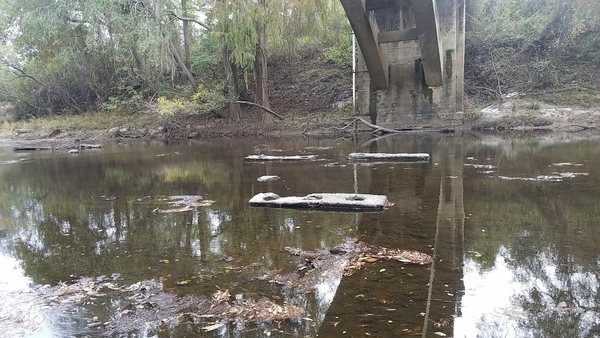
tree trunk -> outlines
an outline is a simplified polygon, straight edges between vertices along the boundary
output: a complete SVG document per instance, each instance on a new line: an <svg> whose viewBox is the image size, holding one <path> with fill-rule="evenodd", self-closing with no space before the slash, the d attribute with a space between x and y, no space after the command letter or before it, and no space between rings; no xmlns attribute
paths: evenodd
<svg viewBox="0 0 600 338"><path fill-rule="evenodd" d="M197 87L197 82L195 78L191 72L182 59L180 54L172 40L169 41L171 51L176 61L181 69L184 73L187 78L194 88L195 90Z"/></svg>
<svg viewBox="0 0 600 338"><path fill-rule="evenodd" d="M229 102L228 107L228 117L236 121L240 121L241 117L241 111L240 104L236 102L238 98L238 92L237 94L236 84L232 67L229 57L230 54L227 48L223 48L223 62L225 75L227 82L227 98Z"/></svg>
<svg viewBox="0 0 600 338"><path fill-rule="evenodd" d="M189 27L189 23L187 20L183 20L182 25L183 34L184 50L184 55L185 57L184 62L187 68L191 70L191 51L190 53L191 36ZM183 17L187 17L187 0L181 0L182 12Z"/></svg>
<svg viewBox="0 0 600 338"><path fill-rule="evenodd" d="M270 106L268 84L268 74L266 50L266 22L261 22L259 29L259 42L256 47L255 64L255 89L257 100L261 105L269 109L270 109ZM263 126L271 126L273 123L273 116L266 111L263 112L262 121ZM266 6L265 0L261 0L260 2L262 6Z"/></svg>
<svg viewBox="0 0 600 338"><path fill-rule="evenodd" d="M132 43L131 48L132 54L134 58L135 66L139 73L139 74L143 74L144 68L144 62L142 58L136 45Z"/></svg>

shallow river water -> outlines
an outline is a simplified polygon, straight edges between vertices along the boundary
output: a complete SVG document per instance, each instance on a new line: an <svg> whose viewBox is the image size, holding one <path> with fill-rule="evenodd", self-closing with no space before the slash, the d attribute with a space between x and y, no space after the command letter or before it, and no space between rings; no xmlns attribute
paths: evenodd
<svg viewBox="0 0 600 338"><path fill-rule="evenodd" d="M600 337L599 278L600 246L600 140L560 141L542 136L523 139L425 134L393 136L377 140L337 140L223 139L166 144L150 142L103 143L102 150L13 152L13 144L0 145L0 337L80 337L104 335L118 337L410 337ZM164 293L181 297L192 295L210 299L215 293L228 291L232 302L267 300L302 308L305 313L291 320L257 323L235 322L206 331L211 318L199 324L176 313L157 322L138 321L108 328L108 323L122 319L144 306L152 308L152 304L136 303L120 287L153 280ZM304 292L259 277L303 265L303 259L289 254L284 247L314 250L333 248L349 238L355 238L371 245L420 251L433 256L433 264L425 266L383 261L368 263L350 277L324 272L314 291ZM320 192L381 194L393 204L380 213L331 212L250 207L247 200L260 192L273 192L283 196L300 196ZM352 163L346 157L351 152L418 152L432 155L428 163ZM56 289L80 281L83 276L119 286L79 297ZM292 163L243 161L250 154L287 155L317 155L316 161ZM258 177L277 174L281 180L259 183ZM173 202L188 202L185 210Z"/></svg>

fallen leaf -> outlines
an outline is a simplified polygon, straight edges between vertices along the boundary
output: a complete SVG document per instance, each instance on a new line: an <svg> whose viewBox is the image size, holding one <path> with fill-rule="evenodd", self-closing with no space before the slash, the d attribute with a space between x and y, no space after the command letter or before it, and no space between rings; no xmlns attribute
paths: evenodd
<svg viewBox="0 0 600 338"><path fill-rule="evenodd" d="M224 323L218 323L208 326L201 328L206 332L208 332L213 331L220 328L226 324Z"/></svg>
<svg viewBox="0 0 600 338"><path fill-rule="evenodd" d="M160 263L169 264L169 260L167 259L166 259L159 260Z"/></svg>

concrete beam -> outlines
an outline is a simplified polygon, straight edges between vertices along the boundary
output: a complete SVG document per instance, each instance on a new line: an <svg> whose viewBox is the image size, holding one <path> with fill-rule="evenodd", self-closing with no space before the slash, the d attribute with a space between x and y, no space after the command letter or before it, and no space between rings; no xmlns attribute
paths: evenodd
<svg viewBox="0 0 600 338"><path fill-rule="evenodd" d="M393 31L387 31L379 32L378 40L379 44L388 43L417 40L418 36L416 28L410 28L412 29Z"/></svg>
<svg viewBox="0 0 600 338"><path fill-rule="evenodd" d="M367 12L365 5L365 0L340 0L345 11L353 30L360 48L369 74L371 79L371 85L377 89L384 89L388 87L388 78L389 74L387 57L384 51L379 45L378 41L379 35L379 29L373 12Z"/></svg>
<svg viewBox="0 0 600 338"><path fill-rule="evenodd" d="M428 86L437 86L443 84L443 53L441 45L439 29L439 21L436 9L436 0L419 0L417 1L412 1L412 7L415 18L418 40L420 46L425 76L425 81Z"/></svg>
<svg viewBox="0 0 600 338"><path fill-rule="evenodd" d="M365 0L365 7L367 11L371 11L376 10L392 8L403 7L410 6L411 3L410 0Z"/></svg>

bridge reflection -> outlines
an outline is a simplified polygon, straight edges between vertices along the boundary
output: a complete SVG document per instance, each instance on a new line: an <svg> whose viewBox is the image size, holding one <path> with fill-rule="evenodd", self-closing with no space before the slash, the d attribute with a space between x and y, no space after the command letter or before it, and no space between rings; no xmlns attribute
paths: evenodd
<svg viewBox="0 0 600 338"><path fill-rule="evenodd" d="M462 275L464 220L462 163L463 155L463 142L425 135L413 144L403 144L408 148L417 148L424 145L433 150L431 164L417 164L418 168L400 164L390 164L394 169L389 179L395 181L393 185L383 180L370 180L368 176L374 171L358 172L358 188L386 194L396 205L380 214L363 214L358 218L356 231L362 240L392 247L397 246L407 249L414 249L432 254L434 262L430 267L416 266L402 266L392 262L377 262L356 273L351 277L342 279L335 297L319 330L319 335L325 337L339 336L345 332L357 336L395 337L420 335L429 336L436 332L452 336L454 328L454 318L460 315L461 294L464 289ZM387 151L406 139L390 138L370 143L371 150ZM405 186L397 187L401 180ZM396 174L402 176L397 178L391 177Z"/></svg>

